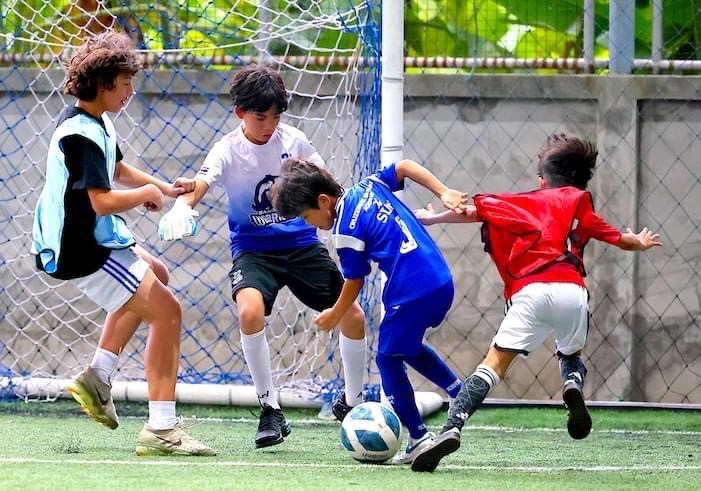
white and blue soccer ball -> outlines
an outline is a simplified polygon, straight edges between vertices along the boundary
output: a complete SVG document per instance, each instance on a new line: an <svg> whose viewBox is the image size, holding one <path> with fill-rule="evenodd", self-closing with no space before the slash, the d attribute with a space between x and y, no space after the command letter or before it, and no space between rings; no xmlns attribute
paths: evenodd
<svg viewBox="0 0 701 491"><path fill-rule="evenodd" d="M341 442L345 450L357 461L368 463L378 463L385 462L396 454L400 446L401 424L399 418L393 410L376 402L366 402L356 406L347 414L342 423L340 433Z"/></svg>

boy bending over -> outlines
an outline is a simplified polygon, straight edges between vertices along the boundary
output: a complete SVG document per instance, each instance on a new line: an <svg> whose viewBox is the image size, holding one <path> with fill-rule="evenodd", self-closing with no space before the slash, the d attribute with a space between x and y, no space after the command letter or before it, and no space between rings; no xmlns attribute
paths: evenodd
<svg viewBox="0 0 701 491"><path fill-rule="evenodd" d="M340 295L332 307L321 312L315 320L321 330L331 330L337 325L357 298L371 269L370 262L375 261L388 278L382 295L386 314L380 325L376 362L381 376L383 389L402 423L409 429L407 449L393 459L393 463L410 464L419 451L432 441L433 435L428 432L415 403L414 392L406 372L407 364L446 391L452 399L460 390L460 380L435 351L422 341L426 330L442 323L452 303L454 292L452 277L447 264L436 244L408 207L392 193L403 188L405 178L410 178L429 189L451 208L464 206L467 196L444 186L427 170L410 160L402 160L344 190L328 171L310 162L291 159L285 163L282 174L273 186L273 204L280 214L287 217L300 216L309 224L325 230L332 230L345 280Z"/></svg>

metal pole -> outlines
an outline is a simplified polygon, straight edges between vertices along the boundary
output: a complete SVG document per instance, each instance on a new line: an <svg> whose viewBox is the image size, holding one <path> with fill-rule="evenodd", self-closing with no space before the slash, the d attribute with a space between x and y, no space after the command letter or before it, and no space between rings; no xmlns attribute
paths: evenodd
<svg viewBox="0 0 701 491"><path fill-rule="evenodd" d="M653 73L659 73L659 64L663 57L663 0L653 0L652 36L651 57L653 66L652 69Z"/></svg>
<svg viewBox="0 0 701 491"><path fill-rule="evenodd" d="M631 72L633 66L634 54L634 30L635 0L610 0L609 9L609 44L610 72L616 74L627 74Z"/></svg>
<svg viewBox="0 0 701 491"><path fill-rule="evenodd" d="M386 166L401 159L403 155L403 112L404 78L404 0L387 0L382 3L382 82L381 105L382 116L381 127L381 165Z"/></svg>
<svg viewBox="0 0 701 491"><path fill-rule="evenodd" d="M595 16L595 4L594 0L584 0L583 19L583 57L587 66L587 71L592 71L594 60L594 48Z"/></svg>

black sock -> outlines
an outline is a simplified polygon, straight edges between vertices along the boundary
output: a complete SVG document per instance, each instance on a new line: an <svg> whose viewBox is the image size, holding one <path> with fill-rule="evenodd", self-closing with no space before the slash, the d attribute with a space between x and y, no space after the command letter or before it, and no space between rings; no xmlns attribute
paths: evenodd
<svg viewBox="0 0 701 491"><path fill-rule="evenodd" d="M480 406L493 386L499 383L500 379L491 367L481 364L477 368L473 374L466 378L461 389L451 405L449 412L449 417L444 429L455 428L461 430L465 422Z"/></svg>
<svg viewBox="0 0 701 491"><path fill-rule="evenodd" d="M579 352L569 355L565 355L558 352L559 364L561 377L563 384L572 376L578 375L579 377L578 383L583 387L584 379L587 373L587 369L581 359Z"/></svg>

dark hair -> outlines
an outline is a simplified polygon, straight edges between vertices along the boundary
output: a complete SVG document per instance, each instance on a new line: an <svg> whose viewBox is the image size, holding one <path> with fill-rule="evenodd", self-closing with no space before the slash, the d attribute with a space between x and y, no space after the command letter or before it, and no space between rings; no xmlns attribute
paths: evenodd
<svg viewBox="0 0 701 491"><path fill-rule="evenodd" d="M120 74L134 75L142 68L143 64L130 39L127 35L113 31L107 31L89 38L77 49L67 65L67 76L64 88L64 94L72 95L81 100L90 101L94 100L97 96L98 89L101 83L104 88L110 89L114 87L116 77Z"/></svg>
<svg viewBox="0 0 701 491"><path fill-rule="evenodd" d="M290 158L283 163L282 172L273 185L271 194L273 206L281 216L289 218L299 216L304 209L318 209L318 198L320 194L326 194L335 197L341 196L344 192L343 188L335 179L329 171L311 162Z"/></svg>
<svg viewBox="0 0 701 491"><path fill-rule="evenodd" d="M593 143L583 139L561 133L550 135L538 155L538 175L544 179L549 187L573 186L585 190L593 174L598 153Z"/></svg>
<svg viewBox="0 0 701 491"><path fill-rule="evenodd" d="M234 74L229 90L234 107L238 107L245 112L251 111L260 112L268 111L271 107L276 107L279 113L286 111L288 106L287 95L283 80L278 72L269 67L261 65L254 65L242 69Z"/></svg>

